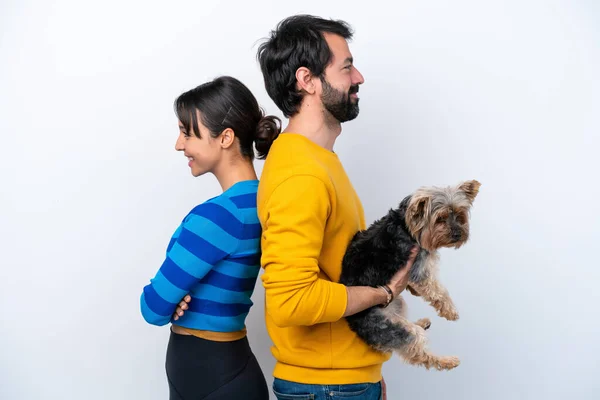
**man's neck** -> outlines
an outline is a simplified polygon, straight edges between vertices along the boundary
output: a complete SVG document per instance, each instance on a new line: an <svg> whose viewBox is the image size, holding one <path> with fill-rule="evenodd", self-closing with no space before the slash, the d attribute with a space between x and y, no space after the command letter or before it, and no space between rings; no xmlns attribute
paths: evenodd
<svg viewBox="0 0 600 400"><path fill-rule="evenodd" d="M309 107L303 106L300 112L289 119L289 123L283 132L288 132L302 135L327 150L332 151L337 138L341 133L341 125L338 120L332 121L328 121L323 111L314 107ZM331 120L334 117L329 116Z"/></svg>

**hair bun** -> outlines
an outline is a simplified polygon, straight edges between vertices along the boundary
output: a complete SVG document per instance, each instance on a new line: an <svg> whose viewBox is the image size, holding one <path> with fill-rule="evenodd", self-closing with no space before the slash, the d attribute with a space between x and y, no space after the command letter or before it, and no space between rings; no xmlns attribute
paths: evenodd
<svg viewBox="0 0 600 400"><path fill-rule="evenodd" d="M263 116L257 126L255 136L255 146L258 153L258 159L265 159L270 148L274 140L277 138L281 131L281 121L278 117L269 115L270 116Z"/></svg>

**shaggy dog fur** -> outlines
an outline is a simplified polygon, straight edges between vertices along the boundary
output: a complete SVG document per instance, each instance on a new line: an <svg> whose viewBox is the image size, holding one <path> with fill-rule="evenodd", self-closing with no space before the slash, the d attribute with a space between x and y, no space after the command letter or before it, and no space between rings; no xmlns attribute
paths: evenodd
<svg viewBox="0 0 600 400"><path fill-rule="evenodd" d="M473 179L454 187L441 188L435 187L423 187L404 199L398 208L392 210L365 230L357 232L351 241L343 258L340 282L347 286L367 286L376 287L388 284L395 273L406 265L412 247L418 245L420 249L410 271L408 289L412 293L423 298L444 318L453 321L458 319L458 313L447 291L437 280L437 270L439 258L437 250L444 247L457 249L467 242L469 235L469 216L471 207L481 184ZM448 370L460 365L457 357L442 357L432 354L426 347L425 329L430 327L429 319L422 319L414 323L406 319L406 304L399 295L388 307L373 307L346 318L351 329L371 347L381 352L396 352L408 363L422 366L428 369Z"/></svg>

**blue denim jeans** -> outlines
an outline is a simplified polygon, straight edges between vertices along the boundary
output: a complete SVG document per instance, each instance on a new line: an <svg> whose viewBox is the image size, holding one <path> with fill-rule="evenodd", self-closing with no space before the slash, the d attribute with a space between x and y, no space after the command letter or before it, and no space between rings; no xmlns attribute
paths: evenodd
<svg viewBox="0 0 600 400"><path fill-rule="evenodd" d="M304 384L292 382L275 378L273 384L273 391L278 400L378 400L382 400L382 391L381 382L338 385L320 385Z"/></svg>

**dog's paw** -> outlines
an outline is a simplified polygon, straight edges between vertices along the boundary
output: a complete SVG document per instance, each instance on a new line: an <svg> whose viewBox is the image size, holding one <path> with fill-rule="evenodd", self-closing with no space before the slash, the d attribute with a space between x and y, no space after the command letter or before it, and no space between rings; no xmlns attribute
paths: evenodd
<svg viewBox="0 0 600 400"><path fill-rule="evenodd" d="M448 356L450 357L441 357L438 362L436 366L438 370L450 370L455 368L460 365L460 361L458 357Z"/></svg>
<svg viewBox="0 0 600 400"><path fill-rule="evenodd" d="M422 318L424 319L419 319L419 320L415 322L415 324L421 327L425 330L429 329L431 325L431 321L427 318Z"/></svg>
<svg viewBox="0 0 600 400"><path fill-rule="evenodd" d="M439 311L438 315L450 321L455 321L459 319L459 315L457 310L453 307L446 307L448 308L443 308Z"/></svg>

